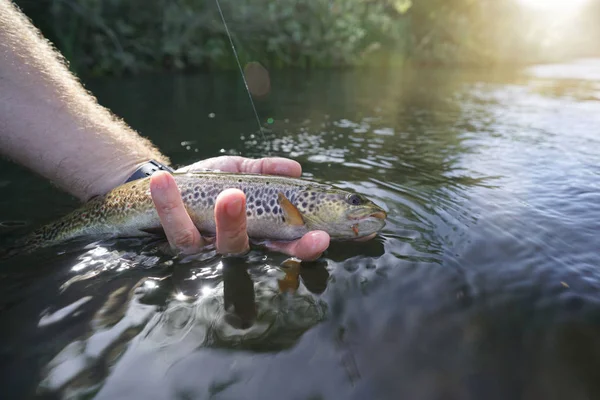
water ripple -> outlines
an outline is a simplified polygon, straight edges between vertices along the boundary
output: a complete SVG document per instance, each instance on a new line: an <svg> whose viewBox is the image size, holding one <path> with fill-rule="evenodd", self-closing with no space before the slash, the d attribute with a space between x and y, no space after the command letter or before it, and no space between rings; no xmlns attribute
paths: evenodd
<svg viewBox="0 0 600 400"><path fill-rule="evenodd" d="M245 398L275 399L285 395L302 398L516 398L528 393L596 399L600 391L592 374L598 367L597 340L600 228L599 80L593 70L597 60L535 68L528 71L451 71L432 69L325 74L312 72L310 77L275 80L271 97L258 102L259 114L273 117L264 141L255 131L253 116L243 117L248 109L244 92L213 90L209 99L200 98L206 87L231 87L231 75L220 81L189 76L177 84L177 96L164 96L166 79L129 91L125 82L113 87L124 116L182 163L220 154L291 156L302 164L304 176L365 194L388 212L388 223L379 237L364 243L333 242L319 260L300 264L288 261L285 256L254 248L239 264L210 252L180 260L163 255L155 244L94 243L82 251L51 253L32 268L16 263L3 270L2 312L2 353L15 367L7 370L4 389L30 378L42 360L49 360L40 388L64 397ZM10 178L10 187L17 185L20 209L7 207L2 221L48 217L29 203L39 197L27 179ZM156 115L140 105L140 97L159 102ZM48 194L47 203L68 209L72 204ZM199 127L216 135L196 138Z"/></svg>

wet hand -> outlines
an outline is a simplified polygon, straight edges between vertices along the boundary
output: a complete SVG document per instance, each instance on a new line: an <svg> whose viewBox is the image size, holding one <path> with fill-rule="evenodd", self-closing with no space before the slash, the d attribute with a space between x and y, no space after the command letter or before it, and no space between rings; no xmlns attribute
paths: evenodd
<svg viewBox="0 0 600 400"><path fill-rule="evenodd" d="M207 239L203 238L193 223L185 208L178 188L172 176L165 172L157 172L151 178L150 187L153 200L170 245L176 250L184 254L191 254L201 251L208 243ZM243 254L249 250L249 241L246 228L246 201L244 193L237 189L227 189L220 193L215 203L216 238L215 236L217 253L230 255ZM222 156L201 161L180 169L178 172L190 172L211 169L236 173L256 173L297 177L301 175L301 164L289 159L277 158L251 159L234 156ZM316 259L329 247L330 237L326 232L313 230L294 242L271 242L266 244L268 248L308 261Z"/></svg>

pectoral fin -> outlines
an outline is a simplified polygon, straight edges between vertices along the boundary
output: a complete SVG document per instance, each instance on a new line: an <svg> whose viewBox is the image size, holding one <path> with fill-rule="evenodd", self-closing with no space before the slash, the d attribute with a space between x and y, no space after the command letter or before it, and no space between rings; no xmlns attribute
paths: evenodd
<svg viewBox="0 0 600 400"><path fill-rule="evenodd" d="M279 204L283 210L287 223L291 225L301 226L305 224L302 216L298 209L287 199L283 193L278 193Z"/></svg>
<svg viewBox="0 0 600 400"><path fill-rule="evenodd" d="M286 275L281 279L278 280L278 285L281 293L289 292L293 294L298 290L299 286L299 279L301 264L301 262L291 258L284 261L281 265Z"/></svg>

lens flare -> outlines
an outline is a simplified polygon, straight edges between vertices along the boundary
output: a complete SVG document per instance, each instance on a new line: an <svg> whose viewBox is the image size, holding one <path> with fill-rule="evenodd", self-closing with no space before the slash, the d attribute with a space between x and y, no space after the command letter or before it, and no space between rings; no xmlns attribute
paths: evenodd
<svg viewBox="0 0 600 400"><path fill-rule="evenodd" d="M518 0L516 1L522 4L522 5L537 9L541 11L566 12L577 11L581 9L583 5L590 0Z"/></svg>

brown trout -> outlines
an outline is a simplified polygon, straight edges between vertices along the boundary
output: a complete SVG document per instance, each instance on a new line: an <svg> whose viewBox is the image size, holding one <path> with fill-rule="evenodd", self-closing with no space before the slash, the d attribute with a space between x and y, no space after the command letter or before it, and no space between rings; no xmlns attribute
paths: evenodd
<svg viewBox="0 0 600 400"><path fill-rule="evenodd" d="M324 230L335 240L345 240L358 239L379 232L384 226L387 215L384 210L363 196L328 185L300 179L268 175L212 172L174 173L174 177L189 215L201 234L211 236L215 235L214 204L220 192L229 188L236 188L245 192L248 236L254 240L271 240L288 241L298 239L311 230ZM92 199L81 207L55 222L42 227L26 237L11 250L19 252L30 252L40 247L45 247L76 238L87 237L136 237L154 234L162 230L159 218L151 197L148 177L119 186L103 196Z"/></svg>

